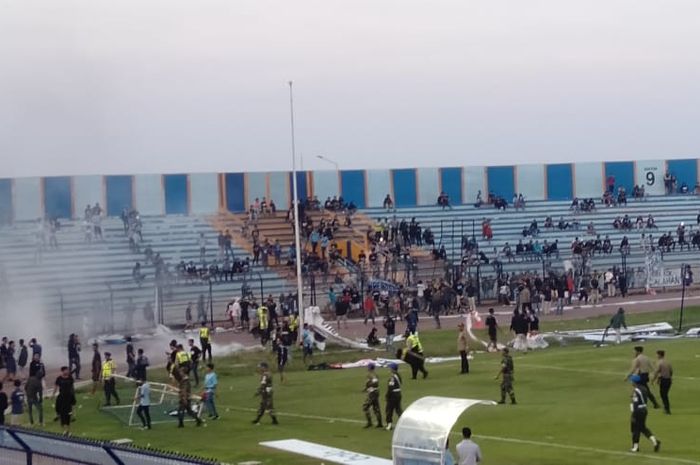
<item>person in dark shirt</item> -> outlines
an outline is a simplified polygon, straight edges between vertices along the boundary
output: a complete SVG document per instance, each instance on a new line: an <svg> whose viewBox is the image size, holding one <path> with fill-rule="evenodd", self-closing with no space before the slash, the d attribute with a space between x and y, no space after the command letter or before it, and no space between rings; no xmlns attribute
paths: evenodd
<svg viewBox="0 0 700 465"><path fill-rule="evenodd" d="M19 339L19 354L18 358L17 363L19 370L19 374L20 378L24 378L25 374L24 372L28 362L28 350L26 345L24 339Z"/></svg>
<svg viewBox="0 0 700 465"><path fill-rule="evenodd" d="M5 425L5 411L7 410L8 406L8 399L7 395L3 390L3 385L0 381L0 425Z"/></svg>
<svg viewBox="0 0 700 465"><path fill-rule="evenodd" d="M29 377L34 376L42 380L46 374L45 368L43 363L41 362L39 353L34 353L32 361L30 364L29 373Z"/></svg>
<svg viewBox="0 0 700 465"><path fill-rule="evenodd" d="M137 351L136 367L135 368L136 373L135 375L137 380L146 381L147 379L147 368L150 364L148 357L144 354L144 350L140 347Z"/></svg>
<svg viewBox="0 0 700 465"><path fill-rule="evenodd" d="M395 321L392 315L389 314L384 317L383 326L386 330L386 350L390 352L393 348L393 341L395 334Z"/></svg>
<svg viewBox="0 0 700 465"><path fill-rule="evenodd" d="M21 419L24 413L25 398L25 394L21 388L21 380L14 380L14 386L15 388L11 395L11 423L13 426L17 426L21 425Z"/></svg>
<svg viewBox="0 0 700 465"><path fill-rule="evenodd" d="M195 386L199 385L198 363L201 358L202 352L200 348L195 345L194 339L190 338L188 341L190 356L191 371L193 374L195 382Z"/></svg>
<svg viewBox="0 0 700 465"><path fill-rule="evenodd" d="M70 430L71 414L72 409L76 402L74 387L74 380L68 367L64 365L61 369L61 374L56 378L54 390L55 409L65 434L69 434Z"/></svg>
<svg viewBox="0 0 700 465"><path fill-rule="evenodd" d="M69 367L71 375L75 374L75 379L80 379L80 372L81 368L80 357L80 353L79 355L81 349L79 340L78 335L74 334L69 335L68 346Z"/></svg>
<svg viewBox="0 0 700 465"><path fill-rule="evenodd" d="M91 393L93 395L95 394L100 381L101 370L102 364L101 356L97 342L92 344L93 350L93 356L91 364L91 378L93 383Z"/></svg>
<svg viewBox="0 0 700 465"><path fill-rule="evenodd" d="M488 309L489 314L486 319L485 324L488 328L489 342L487 346L487 351L493 351L497 350L497 336L498 324L494 312L493 307Z"/></svg>
<svg viewBox="0 0 700 465"><path fill-rule="evenodd" d="M132 342L132 338L129 336L125 338L127 342L126 347L126 354L127 372L126 376L134 378L136 377L135 371L136 357L134 347Z"/></svg>

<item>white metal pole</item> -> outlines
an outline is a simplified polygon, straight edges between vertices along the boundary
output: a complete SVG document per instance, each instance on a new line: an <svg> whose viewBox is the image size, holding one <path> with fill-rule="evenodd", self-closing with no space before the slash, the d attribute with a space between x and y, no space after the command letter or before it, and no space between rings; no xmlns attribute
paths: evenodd
<svg viewBox="0 0 700 465"><path fill-rule="evenodd" d="M298 339L302 342L304 318L303 291L303 282L301 262L302 257L301 253L300 230L298 193L297 188L297 177L296 164L295 141L294 111L293 100L293 82L289 80L290 111L291 133L292 166L293 180L293 201L295 240L297 285L299 318Z"/></svg>

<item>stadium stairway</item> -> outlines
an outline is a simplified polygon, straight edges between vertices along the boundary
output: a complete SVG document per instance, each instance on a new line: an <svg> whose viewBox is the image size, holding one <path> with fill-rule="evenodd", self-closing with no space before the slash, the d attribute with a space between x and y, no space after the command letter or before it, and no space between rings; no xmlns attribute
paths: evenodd
<svg viewBox="0 0 700 465"><path fill-rule="evenodd" d="M84 315L91 315L95 321L109 321L109 312L114 312L115 331L124 327L124 308L131 298L138 310L135 315L136 326L143 325L142 309L145 304L155 302L154 267L146 263L143 251L148 245L163 258L172 273L180 260L199 262L199 234L203 232L208 241L206 258L209 263L217 257L217 233L203 217L170 215L164 216L142 217L144 238L140 253L130 252L120 219L107 217L102 223L104 240L86 244L82 221L61 220L61 230L57 233L58 249L52 250L45 246L40 260L35 261L38 227L36 222L20 222L0 228L0 271L7 277L0 300L16 306L26 302L44 307L49 310L48 320L59 321L62 313L66 328L82 327ZM259 298L261 281L264 285L264 295L291 292L293 288L273 270L255 266L247 277L237 276L233 281L212 284L212 293L215 319L222 319L226 302L241 294L241 287L245 281ZM186 284L180 283L170 286L163 301L166 324L184 323L184 310L189 301L196 303L200 294L205 296L208 315L209 283ZM140 287L132 280L132 268L136 262L140 262L147 281ZM239 257L249 256L248 251L236 245L233 252ZM98 331L106 330L104 323Z"/></svg>
<svg viewBox="0 0 700 465"><path fill-rule="evenodd" d="M517 211L510 205L506 211L500 211L487 204L478 209L471 205L460 205L444 210L439 206L402 208L390 213L380 208L364 209L364 213L375 220L391 219L395 215L400 220L416 217L423 228L430 227L436 237L436 242L445 246L448 259L458 264L461 260L461 235L471 236L473 227L480 249L492 258L494 248L501 250L507 241L514 251L519 240L526 242L531 239L522 237L522 229L536 219L541 233L533 239L541 243L559 241L560 259L552 261L551 269L563 269L563 260L571 258L570 245L576 236L585 241L594 236L586 235L586 228L589 222L593 222L597 234L610 237L614 250L611 255L597 254L592 258L592 269L602 271L621 264L621 258L617 247L625 234L630 241L631 253L627 258L627 268L638 270L644 267L645 257L640 246L641 233L652 234L655 242L661 234L671 232L675 235L677 226L683 221L686 226L686 240L696 228L696 217L700 209L700 197L692 195L648 197L642 200L630 199L627 206L604 207L597 200L595 212L573 214L570 201L528 201L524 209ZM615 230L612 225L614 218L628 214L633 223L639 214L645 218L652 213L658 229ZM663 261L667 268L680 267L682 263L697 263L700 251L677 251L664 254ZM503 272L542 272L541 261L522 261L519 257L516 262L510 264L504 259ZM575 217L580 223L579 230L543 229L546 216L551 216L556 226L561 216L570 223ZM490 219L494 236L490 242L481 237L481 224L484 219ZM492 266L482 266L482 274L496 274Z"/></svg>

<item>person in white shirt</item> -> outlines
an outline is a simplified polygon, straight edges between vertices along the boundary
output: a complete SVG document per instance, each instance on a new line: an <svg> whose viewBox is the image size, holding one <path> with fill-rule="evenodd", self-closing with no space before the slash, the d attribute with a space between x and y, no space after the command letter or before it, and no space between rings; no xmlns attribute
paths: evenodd
<svg viewBox="0 0 700 465"><path fill-rule="evenodd" d="M458 465L475 465L480 462L481 462L482 458L481 452L479 446L471 440L472 433L470 427L465 427L462 429L463 439L456 447L456 451L458 456Z"/></svg>

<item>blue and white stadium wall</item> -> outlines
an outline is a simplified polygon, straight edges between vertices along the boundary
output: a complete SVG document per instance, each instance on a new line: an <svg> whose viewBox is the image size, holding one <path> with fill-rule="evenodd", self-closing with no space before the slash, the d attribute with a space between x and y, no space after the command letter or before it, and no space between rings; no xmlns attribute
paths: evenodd
<svg viewBox="0 0 700 465"><path fill-rule="evenodd" d="M301 171L297 173L297 189L300 197L316 196L322 201L329 197L341 195L361 208L380 208L386 195L391 195L397 207L408 207L434 205L440 192L447 192L453 204L468 204L473 202L480 191L485 198L488 191L510 200L514 194L521 193L529 200L569 200L575 197L599 197L603 191L607 176L615 176L616 184L624 186L630 191L635 184L642 184L650 195L664 194L663 177L667 169L692 189L698 181L700 159L679 159L674 160L659 160L516 165L511 166L352 170L328 171ZM86 205L99 202L109 215L119 215L124 208L135 208L145 215L194 215L215 213L221 211L242 212L257 199L273 199L280 210L288 208L293 196L293 178L290 172L227 173L88 176L0 179L0 222L32 220L42 217L80 218Z"/></svg>

